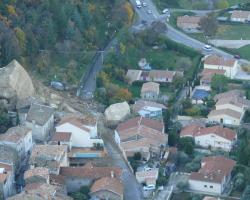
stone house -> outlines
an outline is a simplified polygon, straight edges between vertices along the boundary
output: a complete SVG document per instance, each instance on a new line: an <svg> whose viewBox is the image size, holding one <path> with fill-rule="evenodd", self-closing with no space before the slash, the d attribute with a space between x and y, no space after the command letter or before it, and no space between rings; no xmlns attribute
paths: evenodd
<svg viewBox="0 0 250 200"><path fill-rule="evenodd" d="M51 107L43 105L37 104L32 104L27 115L26 119L25 124L28 128L32 129L32 136L35 141L42 142L46 141L51 134L53 130L54 126L54 109Z"/></svg>

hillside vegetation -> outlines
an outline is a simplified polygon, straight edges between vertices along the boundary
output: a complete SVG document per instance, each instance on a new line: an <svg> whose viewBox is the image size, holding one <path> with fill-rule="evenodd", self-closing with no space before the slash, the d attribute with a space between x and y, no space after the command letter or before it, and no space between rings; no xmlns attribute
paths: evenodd
<svg viewBox="0 0 250 200"><path fill-rule="evenodd" d="M93 56L97 50L103 48L114 33L125 25L129 25L133 19L133 10L129 3L125 0L36 0L1 0L0 5L0 66L4 66L14 58L21 62L25 66L27 66L28 70L36 72L35 74L42 78L46 77L46 80L50 80L55 79L63 82L76 83L90 62Z"/></svg>

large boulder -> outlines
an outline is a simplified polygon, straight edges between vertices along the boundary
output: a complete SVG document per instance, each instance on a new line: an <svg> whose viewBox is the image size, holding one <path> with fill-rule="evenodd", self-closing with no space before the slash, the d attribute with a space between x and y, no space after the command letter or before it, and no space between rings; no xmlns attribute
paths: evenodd
<svg viewBox="0 0 250 200"><path fill-rule="evenodd" d="M121 102L123 103L118 103L110 105L105 111L105 116L106 122L110 125L116 125L120 122L124 120L129 114L130 116L130 108L127 102Z"/></svg>
<svg viewBox="0 0 250 200"><path fill-rule="evenodd" d="M30 77L24 68L15 60L14 60L6 66L2 68L0 68L0 100L4 101L5 102L9 102L9 105L6 106L13 106L14 103L19 99L25 99L29 97L34 95L35 92L34 87L32 81Z"/></svg>

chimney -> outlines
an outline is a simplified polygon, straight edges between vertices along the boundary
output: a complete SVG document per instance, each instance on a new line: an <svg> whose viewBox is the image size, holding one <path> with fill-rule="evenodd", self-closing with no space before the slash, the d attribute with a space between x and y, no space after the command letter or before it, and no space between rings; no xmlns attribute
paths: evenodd
<svg viewBox="0 0 250 200"><path fill-rule="evenodd" d="M111 171L111 178L114 178L114 171Z"/></svg>

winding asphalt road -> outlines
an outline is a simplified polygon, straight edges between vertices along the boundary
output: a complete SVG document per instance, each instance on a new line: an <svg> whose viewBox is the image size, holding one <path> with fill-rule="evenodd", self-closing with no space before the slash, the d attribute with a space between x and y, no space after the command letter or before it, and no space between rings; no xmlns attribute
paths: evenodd
<svg viewBox="0 0 250 200"><path fill-rule="evenodd" d="M212 52L207 52L203 51L203 48L205 44L197 40L192 38L185 34L179 31L174 28L169 24L167 24L168 30L165 35L172 40L176 42L181 43L185 45L195 49L199 51L204 55L209 54L216 54L222 56L229 57L233 57L233 56L219 49L215 48L214 47ZM139 8L139 9L136 7L135 0L130 0L130 1L134 7L134 8L137 13L139 21L140 20L144 20L148 22L148 23L152 23L153 21L160 20L163 22L167 22L166 21L167 16L163 14L160 14L153 3L152 0L144 0L144 2L148 3L146 7ZM148 14L148 10L152 10L152 13Z"/></svg>
<svg viewBox="0 0 250 200"><path fill-rule="evenodd" d="M93 95L96 88L96 76L102 67L102 60L105 55L112 47L116 43L116 39L113 39L107 46L104 50L104 54L103 55L100 53L92 67L91 72L87 78L88 79L81 84L78 90L78 95L84 99L89 99L93 98ZM202 51L205 44L197 40L192 38L178 30L174 28L169 24L167 24L168 30L165 35L172 40L176 42L181 43L185 45L195 49L199 51L204 55L211 54L216 54L222 56L229 57L233 57L233 56L219 49L215 48L210 52ZM143 20L150 24L154 21L160 20L165 23L167 16L159 13L154 4L151 0L142 0L147 3L147 6L138 9L135 4L135 0L130 0L130 1L134 8L136 12L138 17L135 25L130 28L137 30L135 31L140 31L146 28L141 22ZM148 12L150 9L151 13ZM203 12L205 11L200 11Z"/></svg>

